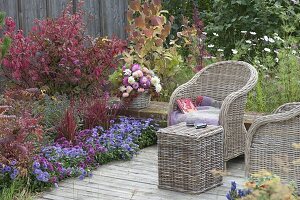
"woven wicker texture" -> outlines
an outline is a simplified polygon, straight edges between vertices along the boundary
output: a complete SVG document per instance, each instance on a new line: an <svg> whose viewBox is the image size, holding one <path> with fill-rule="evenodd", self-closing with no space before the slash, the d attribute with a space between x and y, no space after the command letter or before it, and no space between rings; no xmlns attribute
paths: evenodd
<svg viewBox="0 0 300 200"><path fill-rule="evenodd" d="M133 109L140 109L145 108L149 106L151 97L150 94L149 94L145 92L141 93L137 96L138 97L133 98L131 102L127 105L128 108Z"/></svg>
<svg viewBox="0 0 300 200"><path fill-rule="evenodd" d="M199 95L211 97L219 101L223 101L221 108L220 119L220 123L224 129L224 160L227 161L244 153L246 130L243 123L244 111L248 92L255 86L258 76L256 69L248 63L237 61L226 61L220 62L208 66L196 74L191 80L177 88L173 93L170 99L168 112L169 114L169 123L170 121L170 113L177 109L176 100L182 98L191 98L195 99Z"/></svg>
<svg viewBox="0 0 300 200"><path fill-rule="evenodd" d="M176 125L165 128L158 131L158 160L159 188L191 193L200 193L217 186L222 183L222 177L213 174L213 171L223 171L223 128L220 126L209 126L203 129L196 129L193 127L187 127L184 122Z"/></svg>
<svg viewBox="0 0 300 200"><path fill-rule="evenodd" d="M280 107L271 115L261 117L256 120L255 121L250 128L247 136L245 156L246 160L246 171L248 175L263 170L268 170L281 177L282 181L286 183L293 181L297 184L298 192L300 194L300 148L297 149L295 145L300 143L300 103L289 103Z"/></svg>

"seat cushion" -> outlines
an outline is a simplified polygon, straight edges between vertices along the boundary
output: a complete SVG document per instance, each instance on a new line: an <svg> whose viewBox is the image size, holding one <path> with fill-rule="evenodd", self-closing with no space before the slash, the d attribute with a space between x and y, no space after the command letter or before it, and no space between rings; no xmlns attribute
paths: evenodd
<svg viewBox="0 0 300 200"><path fill-rule="evenodd" d="M179 123L184 122L193 123L197 122L201 123L205 123L209 125L219 125L219 118L220 110L221 109L210 106L199 106L201 107L197 107L197 111L186 113L185 114L179 111L175 111L171 113L170 120L170 125L178 124Z"/></svg>

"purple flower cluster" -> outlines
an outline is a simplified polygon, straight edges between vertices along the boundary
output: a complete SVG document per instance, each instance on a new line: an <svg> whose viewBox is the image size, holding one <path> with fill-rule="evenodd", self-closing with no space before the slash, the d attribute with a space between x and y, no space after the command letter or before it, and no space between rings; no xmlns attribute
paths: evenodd
<svg viewBox="0 0 300 200"><path fill-rule="evenodd" d="M11 180L17 179L15 178L20 174L19 170L16 165L17 163L18 162L14 160L10 162L8 163L10 164L6 164L0 163L0 180L6 180L7 178Z"/></svg>
<svg viewBox="0 0 300 200"><path fill-rule="evenodd" d="M129 97L132 92L132 91L140 93L151 90L155 91L156 93L160 93L162 89L161 82L160 84L160 79L156 76L155 76L153 71L145 67L142 67L138 64L134 64L130 66L129 67L125 65L122 67L122 75L119 77L123 80L119 89L122 94L123 99L124 98Z"/></svg>
<svg viewBox="0 0 300 200"><path fill-rule="evenodd" d="M235 181L232 181L231 183L231 187L230 191L226 194L226 198L229 200L232 200L239 199L246 196L251 193L251 191L247 189L248 190L242 189L237 189L237 186Z"/></svg>
<svg viewBox="0 0 300 200"><path fill-rule="evenodd" d="M72 143L64 138L61 138L51 145L42 148L40 154L35 157L32 166L32 174L35 180L39 183L49 183L57 185L58 181L69 177L73 177L77 176L81 179L91 175L90 171L106 160L102 158L109 155L111 159L130 159L135 154L139 148L137 141L143 131L152 126L151 123L151 119L142 121L124 117L119 119L117 123L114 123L108 130L104 130L101 126L89 129L76 133L75 139Z"/></svg>
<svg viewBox="0 0 300 200"><path fill-rule="evenodd" d="M108 149L108 152L116 152L120 155L117 156L122 159L128 159L132 158L135 153L136 155L138 148L139 150L139 145L137 144L137 140L141 135L143 130L149 127L152 120L150 119L144 121L133 119L135 118L131 118L121 117L123 118L119 118L120 122L118 123L113 124L109 130L108 130L100 136L100 141L101 145L102 145Z"/></svg>
<svg viewBox="0 0 300 200"><path fill-rule="evenodd" d="M59 180L69 177L79 176L80 179L91 175L90 170L94 167L98 166L99 164L96 158L101 154L107 151L104 147L99 144L99 135L95 129L90 130L85 130L78 133L77 134L74 142L72 143L68 141L64 138L59 138L53 145L42 148L39 156L36 156L32 165L32 172L36 180L41 182L57 184Z"/></svg>

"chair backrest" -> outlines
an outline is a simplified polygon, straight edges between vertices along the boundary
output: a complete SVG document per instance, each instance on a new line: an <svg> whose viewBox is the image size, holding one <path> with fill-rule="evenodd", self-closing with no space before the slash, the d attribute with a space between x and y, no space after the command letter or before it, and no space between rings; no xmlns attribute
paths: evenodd
<svg viewBox="0 0 300 200"><path fill-rule="evenodd" d="M194 91L196 96L199 95L203 95L208 96L220 101L224 100L228 95L241 89L247 85L252 80L257 78L257 73L255 68L249 64L244 62L238 61L226 61L222 62L219 62L208 66L196 74L192 80L193 84L197 84L199 86L198 91Z"/></svg>

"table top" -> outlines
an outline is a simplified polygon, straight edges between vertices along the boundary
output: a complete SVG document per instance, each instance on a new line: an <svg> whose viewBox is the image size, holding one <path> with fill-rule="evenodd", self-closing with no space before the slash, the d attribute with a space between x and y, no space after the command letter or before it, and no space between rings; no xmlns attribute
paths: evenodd
<svg viewBox="0 0 300 200"><path fill-rule="evenodd" d="M209 135L212 135L218 133L223 132L223 128L220 126L209 125L205 128L196 129L195 127L191 126L186 126L186 124L185 122L164 128L158 130L158 134L164 134L182 136L193 137L197 138L201 137L205 137Z"/></svg>

